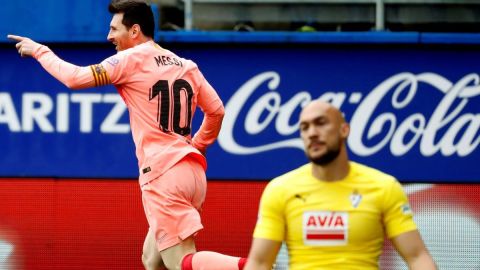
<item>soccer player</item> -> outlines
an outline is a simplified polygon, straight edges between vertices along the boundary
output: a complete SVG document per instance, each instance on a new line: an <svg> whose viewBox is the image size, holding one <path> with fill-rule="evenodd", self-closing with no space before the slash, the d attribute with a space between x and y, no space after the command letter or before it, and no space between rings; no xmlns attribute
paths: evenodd
<svg viewBox="0 0 480 270"><path fill-rule="evenodd" d="M7 35L11 39L17 41L16 48L22 57L31 56L37 60L45 70L69 88L78 89L114 84L129 109L131 130L135 144L139 167L139 183L141 187L144 210L149 224L149 229L144 243L142 261L146 269L160 269L164 267L171 269L242 269L246 258L233 257L213 252L195 252L194 235L203 228L199 212L206 194L206 160L204 156L207 147L214 142L219 132L224 113L223 104L215 90L206 80L195 63L178 56L154 42L154 20L151 7L143 1L126 0L114 1L109 4L109 11L113 14L107 39L116 46L117 53L98 64L82 67L64 61L55 55L49 48L26 37ZM198 104L204 113L203 122L197 133L191 138L191 121Z"/></svg>
<svg viewBox="0 0 480 270"><path fill-rule="evenodd" d="M305 146L305 152L311 162L270 181L262 194L259 210L259 216L254 232L254 238L245 269L270 269L284 240L287 245L289 257L290 270L301 269L378 269L378 260L382 250L385 233L411 269L425 270L436 269L435 263L426 248L413 220L408 200L399 183L395 178L372 168L350 161L347 153L346 140L349 133L349 127L340 111L328 103L316 100L305 106L300 115L300 134Z"/></svg>

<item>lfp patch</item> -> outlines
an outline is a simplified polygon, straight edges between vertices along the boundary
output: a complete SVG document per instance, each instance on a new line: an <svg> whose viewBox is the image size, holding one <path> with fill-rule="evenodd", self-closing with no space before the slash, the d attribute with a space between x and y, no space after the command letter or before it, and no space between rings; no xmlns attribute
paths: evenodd
<svg viewBox="0 0 480 270"><path fill-rule="evenodd" d="M408 215L412 214L412 210L409 204L407 202L405 205L404 203L401 207L401 210L404 215Z"/></svg>
<svg viewBox="0 0 480 270"><path fill-rule="evenodd" d="M309 212L304 212L303 217L303 239L305 245L316 246L331 246L346 245L348 240L348 212L316 211L311 211Z"/></svg>
<svg viewBox="0 0 480 270"><path fill-rule="evenodd" d="M116 66L119 62L119 60L118 59L114 57L111 57L107 59L106 62L110 64L112 66Z"/></svg>

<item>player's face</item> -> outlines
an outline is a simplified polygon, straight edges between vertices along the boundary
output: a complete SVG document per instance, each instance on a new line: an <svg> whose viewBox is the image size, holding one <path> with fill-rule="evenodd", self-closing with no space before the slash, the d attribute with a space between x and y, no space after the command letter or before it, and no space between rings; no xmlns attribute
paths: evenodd
<svg viewBox="0 0 480 270"><path fill-rule="evenodd" d="M337 110L329 105L322 103L313 103L306 106L300 116L300 134L303 141L307 157L314 163L318 165L325 165L333 161L338 156L345 141L347 133L342 129L344 124L342 118Z"/></svg>
<svg viewBox="0 0 480 270"><path fill-rule="evenodd" d="M122 22L123 17L123 13L114 14L110 23L110 30L107 39L115 45L117 51L121 51L133 47L133 45L130 32L127 28Z"/></svg>

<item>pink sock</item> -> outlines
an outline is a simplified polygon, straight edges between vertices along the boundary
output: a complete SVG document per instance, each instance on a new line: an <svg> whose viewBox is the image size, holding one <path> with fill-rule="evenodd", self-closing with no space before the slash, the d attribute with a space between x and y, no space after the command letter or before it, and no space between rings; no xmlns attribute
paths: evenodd
<svg viewBox="0 0 480 270"><path fill-rule="evenodd" d="M206 251L201 251L196 253L190 254L185 256L182 261L182 270L242 270L246 262L245 258L234 257L214 252Z"/></svg>

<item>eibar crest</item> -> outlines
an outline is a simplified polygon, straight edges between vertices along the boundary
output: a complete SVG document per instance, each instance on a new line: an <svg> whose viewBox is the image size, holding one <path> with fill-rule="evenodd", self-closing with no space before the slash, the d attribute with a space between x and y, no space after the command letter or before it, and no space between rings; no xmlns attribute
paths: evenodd
<svg viewBox="0 0 480 270"><path fill-rule="evenodd" d="M361 201L363 195L359 194L358 190L355 189L350 196L350 201L353 207L356 208L357 208Z"/></svg>

